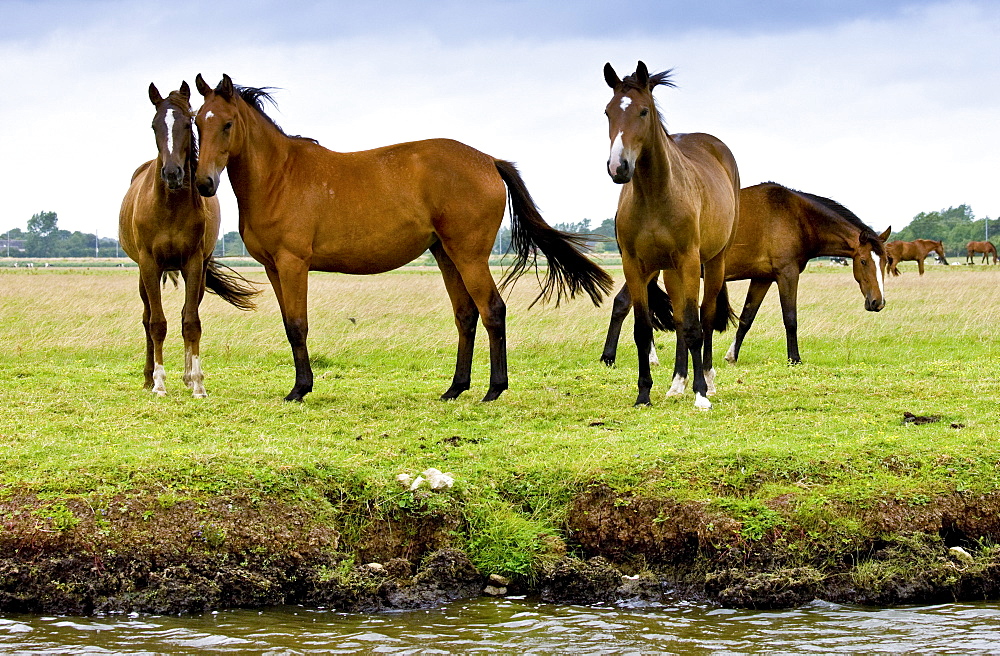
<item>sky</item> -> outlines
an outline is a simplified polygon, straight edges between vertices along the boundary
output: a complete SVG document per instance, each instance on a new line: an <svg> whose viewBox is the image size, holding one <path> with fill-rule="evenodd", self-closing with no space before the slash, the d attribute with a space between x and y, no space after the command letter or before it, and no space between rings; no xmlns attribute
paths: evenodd
<svg viewBox="0 0 1000 656"><path fill-rule="evenodd" d="M611 96L601 70L608 61L624 76L642 59L652 72L672 68L677 88L657 88L656 99L670 132L708 132L724 140L735 154L744 186L768 180L840 201L877 230L903 228L916 214L968 203L977 217L1000 215L1000 0L848 0L579 2L414 0L380 2L260 1L0 0L0 230L22 228L36 211L57 211L60 228L115 237L120 204L136 166L156 156L147 86L153 81L164 94L201 73L212 86L227 72L237 84L273 87L278 107L268 112L289 133L312 137L331 150L350 151L433 137L455 138L493 156L515 162L549 223L590 221L595 225L614 215L619 190L605 172L610 145L604 109ZM227 181L222 183L223 231L236 230L238 212Z"/></svg>

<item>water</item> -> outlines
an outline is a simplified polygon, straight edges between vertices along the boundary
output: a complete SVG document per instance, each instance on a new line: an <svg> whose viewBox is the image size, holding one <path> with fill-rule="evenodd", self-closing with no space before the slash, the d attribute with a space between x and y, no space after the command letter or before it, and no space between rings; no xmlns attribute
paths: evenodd
<svg viewBox="0 0 1000 656"><path fill-rule="evenodd" d="M766 612L723 609L684 602L634 608L559 606L516 598L497 600L483 599L452 604L435 610L356 615L289 607L260 611L227 611L194 616L115 616L95 618L16 616L0 617L0 653L63 654L448 654L721 654L770 653L791 654L870 653L1000 654L1000 603L957 604L889 609L868 609L817 602L795 610Z"/></svg>

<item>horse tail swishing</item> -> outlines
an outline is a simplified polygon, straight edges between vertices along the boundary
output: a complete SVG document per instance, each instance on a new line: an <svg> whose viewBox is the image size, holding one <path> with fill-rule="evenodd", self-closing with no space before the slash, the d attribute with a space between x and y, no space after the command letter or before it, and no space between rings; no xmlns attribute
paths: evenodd
<svg viewBox="0 0 1000 656"><path fill-rule="evenodd" d="M245 278L229 267L220 263L215 257L210 257L207 263L205 286L207 291L215 294L238 309L248 311L256 309L256 304L253 300L261 291L249 284Z"/></svg>
<svg viewBox="0 0 1000 656"><path fill-rule="evenodd" d="M507 187L512 221L511 242L517 258L499 287L504 288L522 274L534 257L535 249L542 251L548 262L548 271L542 283L542 289L535 301L549 301L554 293L557 306L565 294L572 298L581 291L586 293L595 304L599 304L604 295L611 291L613 282L610 276L578 249L586 245L587 236L560 231L546 224L513 163L496 159L496 169Z"/></svg>

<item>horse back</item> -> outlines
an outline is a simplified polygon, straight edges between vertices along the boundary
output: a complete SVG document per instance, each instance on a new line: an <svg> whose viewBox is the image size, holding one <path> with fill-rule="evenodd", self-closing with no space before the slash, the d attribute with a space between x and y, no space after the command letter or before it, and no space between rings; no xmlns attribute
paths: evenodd
<svg viewBox="0 0 1000 656"><path fill-rule="evenodd" d="M739 219L733 242L726 256L726 280L758 278L776 280L779 271L794 265L800 271L812 255L810 251L809 237L803 223L809 205L812 201L779 184L768 182L741 189L739 197Z"/></svg>

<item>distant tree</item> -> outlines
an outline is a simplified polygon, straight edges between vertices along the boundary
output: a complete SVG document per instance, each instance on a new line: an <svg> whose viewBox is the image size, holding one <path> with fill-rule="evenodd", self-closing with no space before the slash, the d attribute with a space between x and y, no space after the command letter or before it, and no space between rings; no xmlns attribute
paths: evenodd
<svg viewBox="0 0 1000 656"><path fill-rule="evenodd" d="M214 253L215 257L224 257L241 256L246 255L245 247L238 231L231 231L222 235L217 241Z"/></svg>
<svg viewBox="0 0 1000 656"><path fill-rule="evenodd" d="M28 235L25 241L25 247L26 255L30 257L48 257L53 255L54 245L53 237L57 230L57 224L58 218L55 212L44 211L34 214L27 222Z"/></svg>
<svg viewBox="0 0 1000 656"><path fill-rule="evenodd" d="M619 248L616 240L615 221L613 217L605 220L593 231L596 233L605 237L609 240L603 243L603 250L606 252L618 252Z"/></svg>

